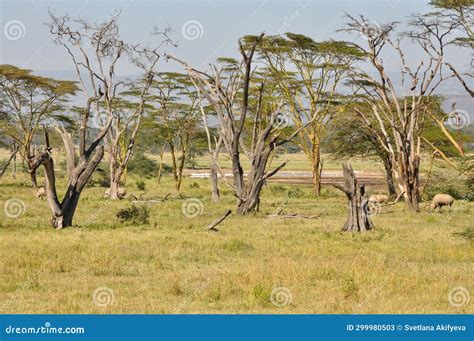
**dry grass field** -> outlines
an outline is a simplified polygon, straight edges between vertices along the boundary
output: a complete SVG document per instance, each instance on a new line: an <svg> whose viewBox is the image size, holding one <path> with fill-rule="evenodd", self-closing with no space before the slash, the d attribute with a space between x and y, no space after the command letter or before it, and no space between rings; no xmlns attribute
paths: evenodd
<svg viewBox="0 0 474 341"><path fill-rule="evenodd" d="M460 306L448 298L458 287L465 288L460 294L474 295L474 248L472 242L452 234L464 230L474 219L474 203L460 200L456 201L451 212L430 213L425 202L420 213L409 213L402 202L385 208L372 216L377 229L369 233L355 234L339 232L346 216L345 199L342 193L330 187L324 187L322 196L316 199L308 186L269 183L264 189L260 212L246 217L229 216L219 227L220 232L208 232L206 226L229 209L234 209L235 197L222 185L222 200L219 204L211 203L208 180L185 178L181 193L185 199L178 197L174 191L171 177L165 175L160 185L155 178L145 180L145 190L138 190L133 173L128 176L127 192L141 198L161 198L172 192L168 201L149 204L150 218L146 224L121 223L115 215L119 210L131 205L130 199L112 202L103 198L105 188L96 186L87 187L81 198L75 218L75 227L57 231L49 226L50 213L45 201L34 197L26 176L22 173L14 181L8 172L0 183L0 312L6 313L319 313L474 313L474 298ZM22 214L15 219L4 210L7 200L13 198L24 204ZM285 212L319 216L315 219L288 219L267 217L279 209ZM354 169L380 170L372 160L353 160ZM292 154L288 169L305 170L303 155ZM340 169L340 161L332 160L324 164L329 169ZM196 216L186 210L186 205L196 205ZM369 192L380 192L384 188L369 188Z"/></svg>

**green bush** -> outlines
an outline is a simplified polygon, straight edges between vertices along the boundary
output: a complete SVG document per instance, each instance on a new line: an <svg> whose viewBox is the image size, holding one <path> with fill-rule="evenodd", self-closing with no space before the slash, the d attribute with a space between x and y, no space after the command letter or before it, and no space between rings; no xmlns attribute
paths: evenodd
<svg viewBox="0 0 474 341"><path fill-rule="evenodd" d="M463 200L473 201L474 197L472 194L472 184L462 176L458 176L444 173L436 172L432 176L426 190L426 194L429 200L437 194L442 193L451 195L453 198Z"/></svg>
<svg viewBox="0 0 474 341"><path fill-rule="evenodd" d="M469 226L464 230L460 232L454 233L452 234L457 237L463 238L471 242L474 242L474 227L470 226Z"/></svg>
<svg viewBox="0 0 474 341"><path fill-rule="evenodd" d="M130 207L125 208L118 211L116 215L121 223L126 223L126 222L134 224L149 224L149 208L145 206L137 206L132 204Z"/></svg>
<svg viewBox="0 0 474 341"><path fill-rule="evenodd" d="M158 172L158 167L157 163L153 160L149 158L142 152L139 152L134 155L127 168L130 173L138 175L142 177L149 178L155 176Z"/></svg>
<svg viewBox="0 0 474 341"><path fill-rule="evenodd" d="M142 180L137 180L135 184L136 184L137 189L141 191L145 191L146 187L145 182Z"/></svg>

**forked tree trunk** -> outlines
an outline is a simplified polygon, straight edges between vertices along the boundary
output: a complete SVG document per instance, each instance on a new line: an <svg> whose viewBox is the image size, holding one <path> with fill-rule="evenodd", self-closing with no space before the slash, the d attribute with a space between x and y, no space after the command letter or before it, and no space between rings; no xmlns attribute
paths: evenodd
<svg viewBox="0 0 474 341"><path fill-rule="evenodd" d="M358 185L356 177L350 164L343 164L343 168L344 186L335 184L334 186L344 192L348 199L348 217L341 231L358 232L373 230L374 226L370 219L369 212L368 200L365 194L365 189L364 185Z"/></svg>

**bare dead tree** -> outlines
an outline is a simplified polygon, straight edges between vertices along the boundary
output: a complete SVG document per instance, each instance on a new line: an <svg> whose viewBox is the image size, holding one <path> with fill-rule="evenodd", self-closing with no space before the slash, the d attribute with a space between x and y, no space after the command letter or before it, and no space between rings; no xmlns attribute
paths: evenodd
<svg viewBox="0 0 474 341"><path fill-rule="evenodd" d="M105 142L108 150L109 158L110 180L110 186L108 192L109 198L113 200L120 199L121 193L119 189L126 171L128 165L131 159L141 125L146 104L150 88L153 83L156 67L162 55L160 50L167 45L174 45L168 35L168 30L163 31L159 31L155 28L153 34L160 37L160 41L157 46L152 48L135 45L128 49L128 53L131 61L142 73L141 80L129 82L128 86L128 90L120 94L128 98L138 98L138 101L126 100L116 100L112 110L114 114Z"/></svg>
<svg viewBox="0 0 474 341"><path fill-rule="evenodd" d="M353 32L365 35L367 42L367 48L354 43L366 56L366 62L372 69L374 76L363 70L363 66L358 67L351 77L354 88L354 93L360 96L364 102L370 106L371 110L367 113L361 108L355 108L356 113L361 117L367 128L377 132L379 144L390 156L396 181L408 207L415 211L419 211L420 194L419 189L420 184L421 136L427 111L432 101L433 93L442 82L451 76L446 77L443 73L444 50L447 45L451 43L450 32L455 29L454 25L448 27L443 30L439 29L439 24L431 18L425 18L418 15L411 18L411 30L398 37L396 41L391 40L398 23L391 23L380 26L362 16L358 17L347 15L347 23L343 31ZM389 48L399 57L399 63L402 76L401 84L397 84L395 79L388 73L383 62L382 53ZM415 67L410 66L406 58L401 44L403 38L408 38L425 53L425 60L420 61ZM379 127L374 128L374 120Z"/></svg>
<svg viewBox="0 0 474 341"><path fill-rule="evenodd" d="M71 133L59 124L53 128L61 135L66 155L67 179L67 188L63 198L59 199L56 189L56 180L48 130L44 128L46 146L45 150L34 157L32 162L34 170L43 165L45 172L45 189L47 202L52 212L52 226L58 229L71 226L81 193L104 155L104 147L102 143L112 123L114 115L113 109L117 91L123 82L117 80L115 74L115 67L129 47L120 39L118 22L120 13L114 15L103 23L91 24L81 19L71 18L67 15L59 17L50 12L51 20L49 26L50 32L55 38L57 44L65 48L72 60L86 103L84 110L80 113L78 133L78 157ZM89 123L94 116L97 121L102 114L107 118L105 123L92 138L87 135L92 133Z"/></svg>
<svg viewBox="0 0 474 341"><path fill-rule="evenodd" d="M239 48L242 59L240 63L233 60L222 66L211 65L211 73L206 73L192 68L184 62L172 56L168 57L177 61L183 65L201 93L214 109L217 115L219 123L219 132L232 164L233 183L229 183L222 175L223 180L233 189L237 200L237 214L247 214L256 210L259 204L261 190L266 180L275 174L286 165L286 161L271 170L266 169L270 158L276 148L292 140L306 125L298 129L290 136L282 137L278 129L278 116L283 106L283 103L269 103L250 108L250 97L261 98L265 90L264 79L261 87L251 88L255 70L252 70L252 62L256 48L264 36L263 32L260 36L249 36L239 40ZM241 159L241 150L246 154L250 161L250 167L245 180ZM247 120L251 116L257 123L257 129L252 129L252 133L244 132ZM244 137L248 137L251 146L246 145Z"/></svg>
<svg viewBox="0 0 474 341"><path fill-rule="evenodd" d="M345 193L348 199L348 217L341 231L356 232L360 232L372 230L375 227L370 219L369 205L368 200L365 194L365 189L364 185L359 185L355 176L351 164L343 164L343 169L344 185L334 184L333 186Z"/></svg>

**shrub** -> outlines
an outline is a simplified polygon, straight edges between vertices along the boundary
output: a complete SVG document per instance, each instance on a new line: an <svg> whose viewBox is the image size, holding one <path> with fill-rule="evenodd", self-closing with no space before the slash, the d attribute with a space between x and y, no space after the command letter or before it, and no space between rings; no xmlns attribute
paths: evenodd
<svg viewBox="0 0 474 341"><path fill-rule="evenodd" d="M474 242L474 227L470 226L469 226L464 230L460 232L454 233L453 232L453 236L463 238L471 242Z"/></svg>
<svg viewBox="0 0 474 341"><path fill-rule="evenodd" d="M252 302L255 303L262 305L267 305L270 303L271 291L260 284L256 284L252 289L250 297Z"/></svg>
<svg viewBox="0 0 474 341"><path fill-rule="evenodd" d="M123 223L128 222L134 224L149 224L149 208L145 206L137 206L132 204L130 207L125 208L118 211L116 215L120 222Z"/></svg>
<svg viewBox="0 0 474 341"><path fill-rule="evenodd" d="M441 173L437 173L439 172L433 174L429 184L426 190L426 194L430 200L435 195L441 193L449 194L456 199L462 199L470 201L474 201L474 196L472 196L471 187L469 180L467 180L462 176L456 176L451 174Z"/></svg>
<svg viewBox="0 0 474 341"><path fill-rule="evenodd" d="M129 172L146 178L150 178L158 173L158 167L157 163L153 160L149 158L142 152L137 152L133 157L128 166L128 170Z"/></svg>
<svg viewBox="0 0 474 341"><path fill-rule="evenodd" d="M349 277L345 278L342 284L342 289L345 298L357 296L359 289L355 282L355 281L352 277Z"/></svg>
<svg viewBox="0 0 474 341"><path fill-rule="evenodd" d="M189 188L193 188L198 189L200 188L199 184L196 182L192 182L189 186Z"/></svg>
<svg viewBox="0 0 474 341"><path fill-rule="evenodd" d="M304 197L304 193L300 188L296 187L294 188L289 190L288 193L288 197L291 198L300 198Z"/></svg>
<svg viewBox="0 0 474 341"><path fill-rule="evenodd" d="M145 191L146 186L144 181L142 180L137 180L136 182L136 186L138 190L143 191Z"/></svg>

